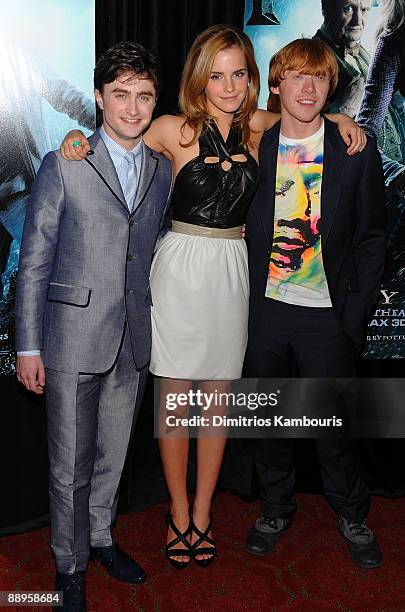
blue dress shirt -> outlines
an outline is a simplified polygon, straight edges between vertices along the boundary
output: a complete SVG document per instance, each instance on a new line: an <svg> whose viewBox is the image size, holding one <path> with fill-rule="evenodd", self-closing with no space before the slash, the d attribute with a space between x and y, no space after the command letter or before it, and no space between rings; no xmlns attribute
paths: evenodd
<svg viewBox="0 0 405 612"><path fill-rule="evenodd" d="M99 131L102 139L106 146L115 168L123 192L125 193L125 184L127 173L127 162L123 159L128 151L109 136L107 134L102 126ZM131 151L134 155L137 172L138 181L142 169L143 153L142 138Z"/></svg>

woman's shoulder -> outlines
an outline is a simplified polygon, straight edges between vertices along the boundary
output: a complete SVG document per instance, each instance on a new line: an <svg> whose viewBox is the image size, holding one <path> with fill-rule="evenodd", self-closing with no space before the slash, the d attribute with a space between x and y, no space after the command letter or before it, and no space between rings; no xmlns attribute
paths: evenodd
<svg viewBox="0 0 405 612"><path fill-rule="evenodd" d="M250 128L254 131L263 132L269 129L275 125L280 118L280 115L261 109L257 109L253 115L250 121Z"/></svg>
<svg viewBox="0 0 405 612"><path fill-rule="evenodd" d="M166 131L175 129L179 130L184 123L185 119L184 116L178 115L165 114L157 118L152 122L151 127Z"/></svg>
<svg viewBox="0 0 405 612"><path fill-rule="evenodd" d="M194 137L194 130L187 122L185 115L163 115L152 121L151 128L155 134L160 134L161 138L173 140L174 137L178 143L179 142L188 141Z"/></svg>
<svg viewBox="0 0 405 612"><path fill-rule="evenodd" d="M184 123L184 117L175 115L170 115L166 114L156 118L151 124L144 136L144 140L148 146L157 151L164 154L168 154L170 158L172 158L174 151L182 137L182 127Z"/></svg>

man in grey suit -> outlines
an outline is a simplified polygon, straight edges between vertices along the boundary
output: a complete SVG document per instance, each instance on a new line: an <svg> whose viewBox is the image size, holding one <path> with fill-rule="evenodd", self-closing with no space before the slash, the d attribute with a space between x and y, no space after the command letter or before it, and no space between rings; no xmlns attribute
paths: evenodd
<svg viewBox="0 0 405 612"><path fill-rule="evenodd" d="M64 609L85 610L85 574L89 556L104 565L112 577L135 584L146 578L143 570L114 543L111 532L117 505L119 482L135 417L144 389L151 344L149 271L155 243L162 225L168 201L171 181L171 163L142 143L142 134L150 123L158 89L155 60L143 47L134 43L118 43L102 55L96 65L94 79L96 101L103 114L103 125L89 139L93 154L84 163L76 164L63 160L58 151L46 154L34 184L24 229L17 288L16 320L17 328L17 376L26 388L40 394L46 385L50 471L51 546L56 560L57 576L56 589L64 591Z"/></svg>

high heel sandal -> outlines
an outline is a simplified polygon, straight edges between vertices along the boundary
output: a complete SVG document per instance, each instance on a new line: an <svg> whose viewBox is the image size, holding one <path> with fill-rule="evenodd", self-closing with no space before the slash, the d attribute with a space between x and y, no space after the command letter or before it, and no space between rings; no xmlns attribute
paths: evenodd
<svg viewBox="0 0 405 612"><path fill-rule="evenodd" d="M208 567L212 562L217 554L216 546L214 541L208 534L212 528L212 516L210 512L209 517L209 524L203 533L196 526L193 520L191 518L191 531L198 535L198 539L191 545L194 562L201 567ZM206 559L197 559L195 555L203 555L206 554L212 555ZM209 546L201 546L204 544L209 544Z"/></svg>
<svg viewBox="0 0 405 612"><path fill-rule="evenodd" d="M172 565L178 569L184 569L190 562L193 555L192 546L187 538L190 534L192 529L192 524L191 519L186 531L181 533L173 521L173 517L170 511L166 514L166 523L172 530L175 533L176 537L165 545L165 551L166 557ZM188 557L188 561L180 561L171 557L182 557ZM184 549L172 548L181 542L185 547Z"/></svg>

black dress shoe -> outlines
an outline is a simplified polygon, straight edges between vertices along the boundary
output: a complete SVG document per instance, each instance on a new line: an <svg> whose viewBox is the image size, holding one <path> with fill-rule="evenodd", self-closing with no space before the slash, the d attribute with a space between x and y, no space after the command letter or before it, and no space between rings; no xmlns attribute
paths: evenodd
<svg viewBox="0 0 405 612"><path fill-rule="evenodd" d="M248 532L245 544L246 549L249 553L260 556L264 556L270 554L274 549L279 539L290 525L292 521L291 518L283 519L280 518L276 519L263 515L257 519L254 526Z"/></svg>
<svg viewBox="0 0 405 612"><path fill-rule="evenodd" d="M90 550L90 559L94 561L99 565L103 565L111 576L121 581L133 584L137 584L142 582L146 579L146 575L142 568L128 555L115 544L110 546L100 547L92 547Z"/></svg>
<svg viewBox="0 0 405 612"><path fill-rule="evenodd" d="M63 592L63 606L54 607L54 610L61 612L85 612L86 608L85 585L85 573L81 571L69 574L57 573L55 590Z"/></svg>
<svg viewBox="0 0 405 612"><path fill-rule="evenodd" d="M373 533L366 524L365 522L359 523L352 523L340 515L338 524L340 532L348 543L349 552L352 559L359 567L366 569L377 568L383 565L382 555L379 544Z"/></svg>

